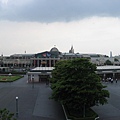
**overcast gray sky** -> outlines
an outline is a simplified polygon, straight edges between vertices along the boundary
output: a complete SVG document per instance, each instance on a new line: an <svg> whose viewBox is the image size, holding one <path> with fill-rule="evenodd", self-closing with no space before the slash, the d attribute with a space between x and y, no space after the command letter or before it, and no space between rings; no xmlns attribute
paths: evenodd
<svg viewBox="0 0 120 120"><path fill-rule="evenodd" d="M119 43L120 35L119 30L120 32L120 0L0 0L0 54L7 55L23 53L25 51L28 53L37 53L49 50L55 45L62 52L68 52L72 44L76 52L83 53L94 53L105 54L109 55L110 51L112 51L114 55L120 55L120 50Z"/></svg>

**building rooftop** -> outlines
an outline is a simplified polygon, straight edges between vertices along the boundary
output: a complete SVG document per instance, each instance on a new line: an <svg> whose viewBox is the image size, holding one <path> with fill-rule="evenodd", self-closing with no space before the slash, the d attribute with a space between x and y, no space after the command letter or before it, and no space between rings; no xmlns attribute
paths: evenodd
<svg viewBox="0 0 120 120"><path fill-rule="evenodd" d="M97 70L120 70L120 66L115 66L109 65L111 66L97 66Z"/></svg>
<svg viewBox="0 0 120 120"><path fill-rule="evenodd" d="M36 54L14 54L10 56L12 57L16 57L29 56L34 56Z"/></svg>
<svg viewBox="0 0 120 120"><path fill-rule="evenodd" d="M31 70L32 71L51 71L55 68L53 67L37 67Z"/></svg>

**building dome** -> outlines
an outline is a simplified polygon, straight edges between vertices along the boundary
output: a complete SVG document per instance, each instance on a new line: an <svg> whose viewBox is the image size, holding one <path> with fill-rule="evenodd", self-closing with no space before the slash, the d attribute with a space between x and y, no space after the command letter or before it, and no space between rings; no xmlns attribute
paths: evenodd
<svg viewBox="0 0 120 120"><path fill-rule="evenodd" d="M51 56L54 58L58 58L60 54L59 50L55 47L53 47L50 51Z"/></svg>
<svg viewBox="0 0 120 120"><path fill-rule="evenodd" d="M55 47L54 47L49 51L52 52L59 52L59 50Z"/></svg>

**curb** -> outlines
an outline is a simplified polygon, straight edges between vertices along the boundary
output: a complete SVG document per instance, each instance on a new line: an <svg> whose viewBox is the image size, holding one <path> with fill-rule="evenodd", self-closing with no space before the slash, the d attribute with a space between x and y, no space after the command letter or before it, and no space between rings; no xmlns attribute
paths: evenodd
<svg viewBox="0 0 120 120"><path fill-rule="evenodd" d="M99 117L97 117L93 120L95 120L99 119Z"/></svg>
<svg viewBox="0 0 120 120"><path fill-rule="evenodd" d="M61 104L63 109L63 111L65 115L66 120L71 120L73 119L68 119L65 109L63 104ZM93 120L98 120L100 118L98 117L97 117Z"/></svg>
<svg viewBox="0 0 120 120"><path fill-rule="evenodd" d="M66 120L70 120L72 119L68 119L64 106L62 105L63 110L65 115Z"/></svg>

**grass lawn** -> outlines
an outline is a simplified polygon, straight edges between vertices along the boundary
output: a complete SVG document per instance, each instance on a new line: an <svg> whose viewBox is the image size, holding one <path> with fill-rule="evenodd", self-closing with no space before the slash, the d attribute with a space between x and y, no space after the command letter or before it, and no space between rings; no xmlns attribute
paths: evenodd
<svg viewBox="0 0 120 120"><path fill-rule="evenodd" d="M1 75L3 76L0 76L0 82L12 82L19 79L23 77L24 76L17 75L13 76L15 75L9 76L6 75L6 76Z"/></svg>

